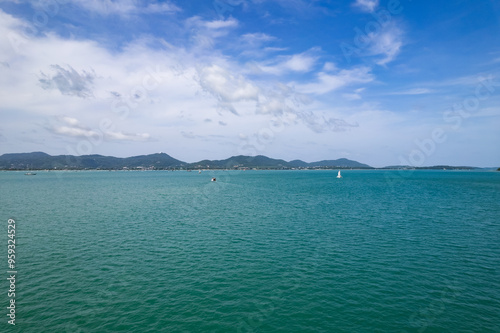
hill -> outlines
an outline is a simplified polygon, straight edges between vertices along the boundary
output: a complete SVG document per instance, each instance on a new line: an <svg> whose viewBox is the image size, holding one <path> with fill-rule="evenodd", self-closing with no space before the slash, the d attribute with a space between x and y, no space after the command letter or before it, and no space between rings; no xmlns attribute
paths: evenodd
<svg viewBox="0 0 500 333"><path fill-rule="evenodd" d="M198 162L190 164L189 167L194 168L221 168L225 169L240 168L281 168L285 167L288 168L288 162L278 159L273 159L265 156L259 155L255 156L251 156L237 155L224 160L205 160Z"/></svg>
<svg viewBox="0 0 500 333"><path fill-rule="evenodd" d="M317 162L309 163L309 167L329 167L350 168L373 168L368 165L364 164L344 158L340 158L342 159L332 160L325 160Z"/></svg>
<svg viewBox="0 0 500 333"><path fill-rule="evenodd" d="M66 155L52 156L44 153L34 152L35 153L5 154L0 157L0 169L7 170L23 170L62 169L112 169L135 168L146 168L165 169L185 166L186 163L175 159L167 154L163 153L123 158L98 155L84 155L80 156Z"/></svg>

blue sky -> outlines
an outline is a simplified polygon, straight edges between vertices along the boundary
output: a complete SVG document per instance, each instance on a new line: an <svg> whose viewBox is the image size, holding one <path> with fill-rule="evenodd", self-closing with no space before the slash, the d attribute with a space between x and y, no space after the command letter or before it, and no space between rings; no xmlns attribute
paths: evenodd
<svg viewBox="0 0 500 333"><path fill-rule="evenodd" d="M0 153L42 151L52 154L98 154L124 157L163 151L178 159L190 162L206 159L222 159L234 155L261 155L288 160L297 159L312 161L345 157L375 166L406 164L417 166L444 164L500 167L500 2L491 0L471 1L352 0L348 1L259 0L150 1L128 0L50 0L46 1L0 0Z"/></svg>

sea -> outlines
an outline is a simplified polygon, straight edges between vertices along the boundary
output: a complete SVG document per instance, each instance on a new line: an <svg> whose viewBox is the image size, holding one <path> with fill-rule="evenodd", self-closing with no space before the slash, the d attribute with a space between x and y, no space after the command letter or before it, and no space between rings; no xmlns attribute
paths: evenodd
<svg viewBox="0 0 500 333"><path fill-rule="evenodd" d="M205 171L36 171L36 175L28 176L23 172L0 172L0 215L2 232L0 286L0 332L414 332L500 332L500 171L407 170L341 170L343 178L336 178L337 170ZM8 223L15 225L15 296L9 296L11 270L8 266ZM10 303L15 299L15 325L9 324Z"/></svg>

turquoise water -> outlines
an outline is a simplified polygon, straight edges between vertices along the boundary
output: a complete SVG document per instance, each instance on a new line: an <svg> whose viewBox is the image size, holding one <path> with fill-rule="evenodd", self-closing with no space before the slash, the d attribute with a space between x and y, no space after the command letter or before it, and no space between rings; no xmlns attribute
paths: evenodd
<svg viewBox="0 0 500 333"><path fill-rule="evenodd" d="M336 170L326 171L286 171L140 172L38 172L36 176L26 176L20 172L0 172L0 216L4 231L1 295L0 331L33 332L437 332L500 332L500 172L344 170L342 179L336 179ZM7 325L7 221L15 218L17 235L16 328ZM218 182L209 182L213 175Z"/></svg>

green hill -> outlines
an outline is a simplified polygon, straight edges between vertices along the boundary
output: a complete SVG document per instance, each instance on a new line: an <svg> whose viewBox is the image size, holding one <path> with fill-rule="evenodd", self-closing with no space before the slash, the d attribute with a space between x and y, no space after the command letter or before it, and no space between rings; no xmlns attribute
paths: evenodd
<svg viewBox="0 0 500 333"><path fill-rule="evenodd" d="M349 168L373 168L368 165L364 164L344 158L340 158L342 159L332 160L326 160L310 163L309 162L309 167L328 167Z"/></svg>
<svg viewBox="0 0 500 333"><path fill-rule="evenodd" d="M39 152L33 153L7 154L0 156L0 169L7 170L12 170L69 169L112 169L135 168L149 168L162 169L180 167L187 163L175 159L164 153L122 158L98 155L84 155L80 156L66 155L53 156Z"/></svg>
<svg viewBox="0 0 500 333"><path fill-rule="evenodd" d="M278 159L274 159L264 156L260 155L256 156L248 156L241 155L237 156L233 156L227 159L223 160L203 160L199 162L189 164L189 168L216 168L220 169L247 168L279 168L288 167L288 162Z"/></svg>

